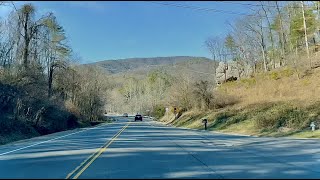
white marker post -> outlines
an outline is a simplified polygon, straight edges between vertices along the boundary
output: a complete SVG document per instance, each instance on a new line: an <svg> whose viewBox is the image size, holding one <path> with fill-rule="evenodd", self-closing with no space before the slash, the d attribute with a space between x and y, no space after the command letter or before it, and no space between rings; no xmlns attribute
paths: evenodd
<svg viewBox="0 0 320 180"><path fill-rule="evenodd" d="M313 123L315 122L311 122L310 128L311 126L312 130L313 132L315 130L315 126L317 126Z"/></svg>
<svg viewBox="0 0 320 180"><path fill-rule="evenodd" d="M167 119L169 115L169 113L168 115L169 111L169 108L167 106L165 109L166 110L165 114L167 115L165 115Z"/></svg>

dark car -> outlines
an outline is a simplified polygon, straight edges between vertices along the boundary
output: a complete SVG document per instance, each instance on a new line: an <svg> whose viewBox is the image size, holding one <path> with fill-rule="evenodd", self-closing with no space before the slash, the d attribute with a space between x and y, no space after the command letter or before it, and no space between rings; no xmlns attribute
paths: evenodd
<svg viewBox="0 0 320 180"><path fill-rule="evenodd" d="M128 115L129 114L125 113L124 112L123 117L128 117Z"/></svg>
<svg viewBox="0 0 320 180"><path fill-rule="evenodd" d="M139 121L138 120L142 121L142 115L137 114L135 117L135 121Z"/></svg>

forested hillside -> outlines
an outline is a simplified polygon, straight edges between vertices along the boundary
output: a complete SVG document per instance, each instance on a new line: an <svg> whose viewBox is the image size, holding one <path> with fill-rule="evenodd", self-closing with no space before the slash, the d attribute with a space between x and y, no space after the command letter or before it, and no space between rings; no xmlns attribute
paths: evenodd
<svg viewBox="0 0 320 180"><path fill-rule="evenodd" d="M90 65L96 65L103 68L107 72L113 74L121 73L131 71L144 70L148 70L162 66L166 66L168 67L176 65L183 63L187 63L193 60L193 61L197 59L199 61L209 63L210 59L202 57L198 57L178 56L173 56L171 57L161 57L139 58L130 58L126 59L110 60L100 61L93 63L87 64Z"/></svg>
<svg viewBox="0 0 320 180"><path fill-rule="evenodd" d="M13 10L6 18L0 19L0 103L0 125L1 129L0 134L0 144L29 137L61 131L78 127L90 125L91 121L101 120L104 110L103 108L104 104L101 94L103 90L103 84L99 84L91 79L96 79L102 74L85 67L79 67L74 63L77 61L71 47L67 44L67 34L54 14L50 12L39 15L37 9L31 4L26 4L17 9ZM0 5L7 5L11 2L2 2Z"/></svg>
<svg viewBox="0 0 320 180"><path fill-rule="evenodd" d="M310 123L314 122L319 126L320 112L318 108L319 100L319 85L317 80L319 76L319 54L320 34L319 27L320 3L316 1L264 1L251 6L252 13L248 15L243 15L228 24L230 31L226 37L214 36L208 38L205 43L214 60L219 61L219 65L216 70L217 81L220 85L214 90L202 91L203 98L202 103L207 106L200 108L195 108L179 115L173 114L164 117L163 121L168 121L178 126L184 126L196 128L203 128L200 119L208 118L211 130L217 130L247 134L281 136L291 135L303 137L319 137L319 135L310 132ZM229 106L215 106L222 100L230 100ZM229 79L236 82L225 82ZM183 110L185 106L181 106Z"/></svg>

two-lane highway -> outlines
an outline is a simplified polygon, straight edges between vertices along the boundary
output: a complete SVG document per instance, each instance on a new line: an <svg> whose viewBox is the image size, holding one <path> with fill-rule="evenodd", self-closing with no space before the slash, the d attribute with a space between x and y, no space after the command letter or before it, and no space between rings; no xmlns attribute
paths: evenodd
<svg viewBox="0 0 320 180"><path fill-rule="evenodd" d="M132 118L117 117L118 121L96 127L58 133L6 145L0 146L0 178L68 178L72 179L81 178L320 178L320 155L320 144L318 140L297 140L282 138L260 138L241 136L237 136L168 127L157 122L146 119L142 122L134 122Z"/></svg>

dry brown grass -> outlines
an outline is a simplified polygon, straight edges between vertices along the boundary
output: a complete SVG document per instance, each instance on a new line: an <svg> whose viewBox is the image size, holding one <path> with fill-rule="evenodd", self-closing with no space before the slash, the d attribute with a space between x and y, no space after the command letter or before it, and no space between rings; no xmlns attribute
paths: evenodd
<svg viewBox="0 0 320 180"><path fill-rule="evenodd" d="M293 101L302 102L308 104L315 102L320 100L320 68L313 69L307 72L306 69L301 69L297 72L294 68L290 68L286 67L266 73L258 74L255 78L245 79L235 82L226 83L219 87L219 91L221 91L227 94L235 97L239 99L239 105L244 106L252 104L267 102L289 101ZM298 78L297 73L300 73L300 79ZM305 76L301 77L304 73Z"/></svg>

